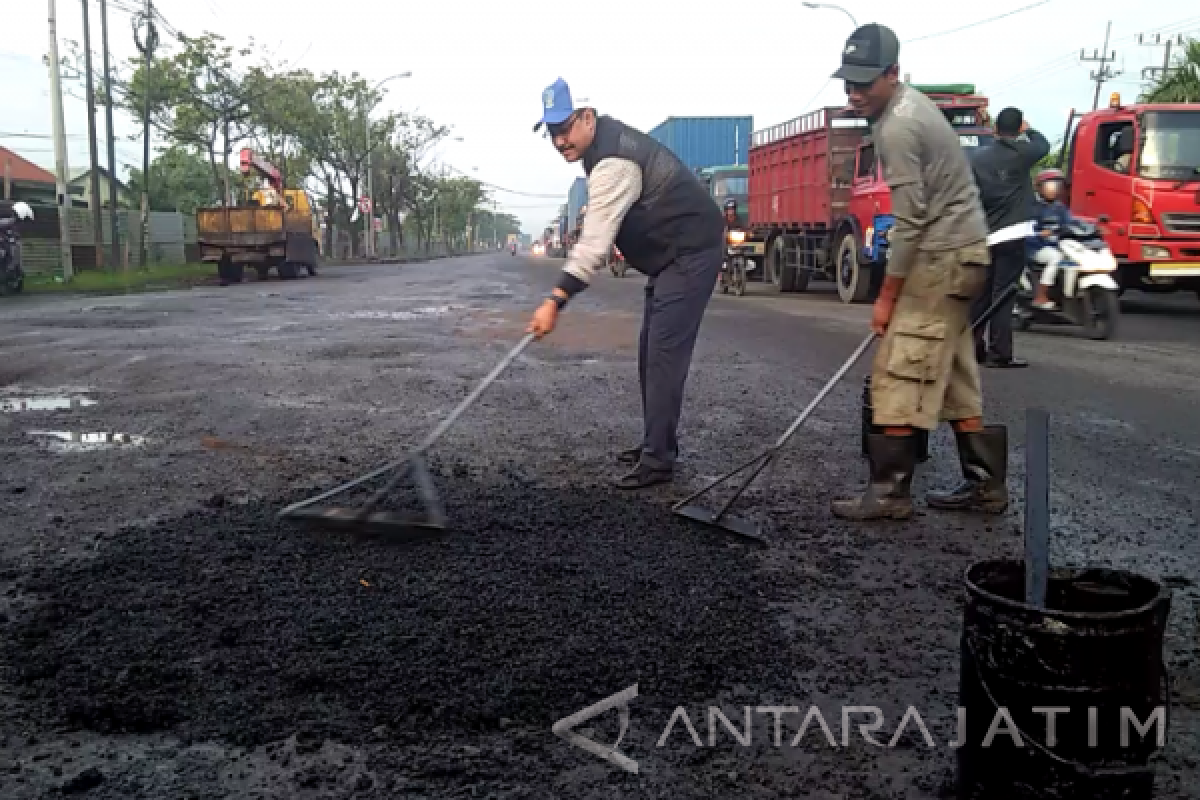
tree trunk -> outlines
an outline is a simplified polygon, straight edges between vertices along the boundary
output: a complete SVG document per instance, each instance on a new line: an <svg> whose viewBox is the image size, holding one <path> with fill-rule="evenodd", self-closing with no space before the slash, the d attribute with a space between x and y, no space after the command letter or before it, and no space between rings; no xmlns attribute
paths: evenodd
<svg viewBox="0 0 1200 800"><path fill-rule="evenodd" d="M327 215L325 237L326 241L325 250L331 259L335 257L334 248L334 236L333 236L335 216L335 198L331 187L328 191L326 209Z"/></svg>
<svg viewBox="0 0 1200 800"><path fill-rule="evenodd" d="M228 163L231 150L230 139L230 124L227 116L224 121L223 132L223 146L222 155L224 195L224 201L223 205L229 205L231 198L231 189L229 181L229 174Z"/></svg>

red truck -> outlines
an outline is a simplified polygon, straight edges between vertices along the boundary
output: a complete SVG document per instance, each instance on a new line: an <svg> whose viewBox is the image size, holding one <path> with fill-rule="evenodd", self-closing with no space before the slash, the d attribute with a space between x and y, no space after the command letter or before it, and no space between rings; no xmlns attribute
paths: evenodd
<svg viewBox="0 0 1200 800"><path fill-rule="evenodd" d="M887 241L892 222L889 193L870 138L866 121L847 108L828 107L753 134L749 153L748 222L755 251L765 262L764 278L782 292L805 291L813 277L834 281L843 303L864 302L879 288L886 262ZM969 84L912 85L933 99L959 134L964 148L976 148L993 140L987 113L988 101Z"/></svg>
<svg viewBox="0 0 1200 800"><path fill-rule="evenodd" d="M1119 94L1113 93L1109 108L1069 116L1064 152L1067 202L1074 215L1097 222L1118 264L1118 282L1122 289L1137 289L1149 292L1195 291L1200 295L1200 104L1144 104L1122 105Z"/></svg>

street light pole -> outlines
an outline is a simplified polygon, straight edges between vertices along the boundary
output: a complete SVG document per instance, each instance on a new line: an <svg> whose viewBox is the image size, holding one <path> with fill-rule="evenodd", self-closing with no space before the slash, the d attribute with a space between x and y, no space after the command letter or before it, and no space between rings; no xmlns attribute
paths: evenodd
<svg viewBox="0 0 1200 800"><path fill-rule="evenodd" d="M847 10L839 5L824 3L803 2L802 5L811 9L828 9L840 11L849 17L856 30L858 28L858 24L852 14Z"/></svg>
<svg viewBox="0 0 1200 800"><path fill-rule="evenodd" d="M366 173L365 188L369 209L366 229L365 245L368 257L372 257L376 254L374 224L375 214L373 184L373 154L370 129L369 110L364 108L363 114L364 120L366 151ZM377 92L383 85L394 79L411 77L412 73L410 71L390 76L377 83L370 92Z"/></svg>

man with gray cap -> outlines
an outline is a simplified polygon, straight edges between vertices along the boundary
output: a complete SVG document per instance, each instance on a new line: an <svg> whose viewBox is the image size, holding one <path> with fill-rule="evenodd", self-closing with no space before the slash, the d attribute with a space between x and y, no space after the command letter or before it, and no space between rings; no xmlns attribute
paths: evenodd
<svg viewBox="0 0 1200 800"><path fill-rule="evenodd" d="M644 419L642 444L621 452L617 458L634 469L618 481L619 488L636 489L671 481L678 450L676 436L682 407L684 388L699 328L724 256L723 220L720 211L699 181L673 153L645 134L607 116L598 116L593 108L574 108L567 84L561 78L542 92L543 116L533 130L545 125L555 147L568 163L582 161L587 178L588 210L579 240L571 250L556 287L534 314L528 329L540 337L554 330L558 313L572 297L587 288L597 270L604 268L614 242L631 266L648 275L639 348L639 373Z"/></svg>
<svg viewBox="0 0 1200 800"><path fill-rule="evenodd" d="M941 419L950 421L955 432L965 481L951 492L929 492L927 502L935 508L1002 512L1007 506L1005 429L1001 426L984 427L980 377L969 320L970 303L983 292L989 262L987 222L967 157L945 115L927 96L899 81L898 41L891 29L871 23L856 30L848 40L835 78L843 79L851 107L870 121L872 138L890 189L894 220L885 277L873 311L871 328L882 337L871 374L873 421L884 433L868 435L869 483L862 497L833 502L833 515L851 520L904 519L913 513L910 490L917 457L915 429L935 430Z"/></svg>

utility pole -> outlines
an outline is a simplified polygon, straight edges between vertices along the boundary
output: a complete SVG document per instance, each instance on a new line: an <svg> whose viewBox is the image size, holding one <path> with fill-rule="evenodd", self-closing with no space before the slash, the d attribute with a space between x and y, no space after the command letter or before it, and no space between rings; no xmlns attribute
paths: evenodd
<svg viewBox="0 0 1200 800"><path fill-rule="evenodd" d="M151 78L151 66L154 52L158 44L158 36L154 21L152 0L146 0L142 22L146 28L142 39L135 38L135 44L143 56L144 84L143 168L142 177L140 256L139 264L142 269L147 266L149 227L150 138Z"/></svg>
<svg viewBox="0 0 1200 800"><path fill-rule="evenodd" d="M1110 39L1111 27L1111 21L1109 21L1106 28L1106 37L1102 53L1095 51L1092 57L1086 57L1081 49L1080 61L1085 63L1096 62L1100 64L1099 68L1091 73L1090 79L1096 81L1096 87L1093 106L1093 111L1097 110L1101 90L1103 83L1120 75L1120 71L1114 73L1108 64L1116 60L1116 51L1112 51L1110 56L1108 48Z"/></svg>
<svg viewBox="0 0 1200 800"><path fill-rule="evenodd" d="M113 268L120 263L120 253L118 219L118 191L116 174L117 170L115 151L115 136L113 126L114 91L110 66L110 57L108 40L107 11L107 0L100 0L100 4L103 62L106 97L106 127L109 192L111 246L110 261Z"/></svg>
<svg viewBox="0 0 1200 800"><path fill-rule="evenodd" d="M1173 72L1179 71L1179 67L1171 68L1170 60L1172 45L1177 43L1180 47L1184 47L1184 37L1178 33L1174 39L1168 34L1164 42L1162 34L1155 34L1153 42L1148 41L1144 35L1139 34L1138 39L1139 45L1155 47L1163 46L1165 50L1162 68L1154 67L1143 68L1142 75L1143 80L1150 81L1159 80L1160 76L1165 79Z"/></svg>
<svg viewBox="0 0 1200 800"><path fill-rule="evenodd" d="M98 268L103 266L103 246L102 213L100 201L99 159L97 149L96 120L96 111L92 64L92 57L90 39L89 0L81 0L83 16L83 33L85 56L85 78L89 144L90 168L90 188L93 228L93 239L95 264Z"/></svg>
<svg viewBox="0 0 1200 800"><path fill-rule="evenodd" d="M72 248L69 215L71 205L67 187L67 174L68 168L59 56L57 40L56 0L48 0L49 44L49 63L51 86L52 118L56 169L56 196L60 226L60 248L63 277L63 282L70 282L73 278Z"/></svg>

